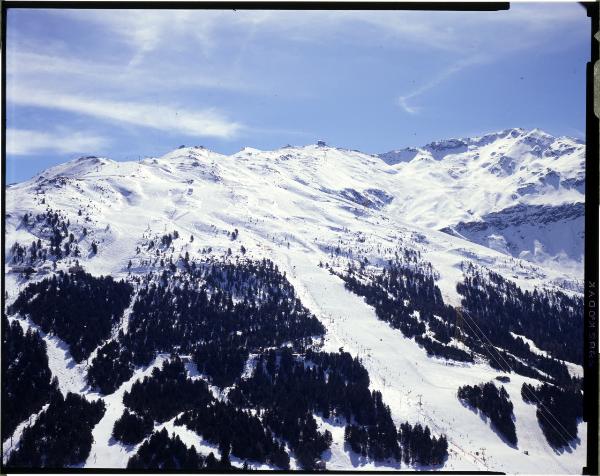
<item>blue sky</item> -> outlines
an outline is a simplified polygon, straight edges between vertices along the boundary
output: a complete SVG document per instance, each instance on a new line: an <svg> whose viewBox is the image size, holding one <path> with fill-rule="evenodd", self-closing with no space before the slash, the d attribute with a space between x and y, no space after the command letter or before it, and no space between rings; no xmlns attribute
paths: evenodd
<svg viewBox="0 0 600 476"><path fill-rule="evenodd" d="M286 144L303 145L323 139L332 145L376 153L407 146L417 146L442 138L470 136L513 127L540 128L554 135L585 136L585 63L589 57L589 23L584 9L575 3L516 3L509 11L487 12L184 11L11 9L8 13L7 48L7 183L24 180L52 165L84 155L99 155L122 161L161 155L181 145L202 145L223 153L232 153L246 146L269 150Z"/></svg>

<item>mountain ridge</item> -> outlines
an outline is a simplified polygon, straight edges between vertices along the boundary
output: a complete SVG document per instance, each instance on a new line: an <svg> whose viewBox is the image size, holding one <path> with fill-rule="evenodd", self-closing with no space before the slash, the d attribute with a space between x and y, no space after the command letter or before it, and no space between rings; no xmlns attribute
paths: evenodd
<svg viewBox="0 0 600 476"><path fill-rule="evenodd" d="M402 155L407 155L412 152L416 154L422 151L434 151L453 150L470 146L478 146L486 145L500 138L528 138L529 141L534 142L563 141L572 142L578 145L585 145L582 140L568 136L553 136L540 129L536 128L527 130L522 128L510 128L499 131L487 133L480 136L466 136L459 138L451 138L434 141L421 146L411 146L393 150L383 153L376 154L390 165L394 165L395 163L408 161L405 156L403 159Z"/></svg>

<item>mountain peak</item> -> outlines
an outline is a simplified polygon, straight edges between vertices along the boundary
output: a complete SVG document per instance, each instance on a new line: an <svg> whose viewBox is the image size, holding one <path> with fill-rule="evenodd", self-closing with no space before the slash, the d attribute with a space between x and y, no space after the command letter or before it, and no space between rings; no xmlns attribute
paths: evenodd
<svg viewBox="0 0 600 476"><path fill-rule="evenodd" d="M221 155L201 145L197 145L195 146L181 146L176 149L169 152L165 154L157 159L162 160L169 161L175 159L184 159L186 158L195 160L199 160L207 157L214 154Z"/></svg>
<svg viewBox="0 0 600 476"><path fill-rule="evenodd" d="M108 164L115 163L111 159L100 157L89 155L91 156L83 156L61 164L46 169L37 175L37 180L49 179L61 176L65 177L80 176L96 171Z"/></svg>

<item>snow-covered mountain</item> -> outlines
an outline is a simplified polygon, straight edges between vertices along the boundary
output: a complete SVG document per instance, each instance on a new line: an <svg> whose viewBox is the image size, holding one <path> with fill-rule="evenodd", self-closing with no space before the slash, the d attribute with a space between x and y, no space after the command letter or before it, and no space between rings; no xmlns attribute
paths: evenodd
<svg viewBox="0 0 600 476"><path fill-rule="evenodd" d="M582 258L582 244L584 237L584 203L565 203L561 205L529 205L519 204L481 216L479 220L468 222L461 222L451 227L447 227L442 230L499 251L528 260L546 263L550 266L557 265L581 264Z"/></svg>
<svg viewBox="0 0 600 476"><path fill-rule="evenodd" d="M421 148L408 148L380 154L381 158L399 172L399 203L403 204L401 212L409 221L425 226L459 234L465 238L524 259L553 266L576 266L581 272L583 260L583 207L585 188L585 148L582 141L566 137L556 138L540 130L511 129L478 137L434 142Z"/></svg>
<svg viewBox="0 0 600 476"><path fill-rule="evenodd" d="M13 304L30 282L39 282L62 270L82 270L94 276L106 275L134 283L134 298L151 272L154 280L167 270L174 277L187 274L189 263L227 262L233 266L268 258L277 265L301 302L325 327L321 350L337 353L340 348L361 360L370 377L370 389L380 391L396 426L406 421L429 426L433 434L448 437L448 456L442 470L491 470L528 473L578 473L585 461L586 424L578 420L578 436L558 451L548 443L536 418L536 407L521 398L523 383L538 385L551 371L528 375L514 371L504 385L513 405L518 445L508 444L495 428L457 399L457 387L488 382L503 374L489 359L487 343L480 346L466 328L446 322L454 334L444 345L473 355L460 361L427 355L431 348L382 319L382 310L352 289L352 275L362 283L380 286L379 275L393 263L433 278L445 305L471 310L458 288L472 272L487 276L490 270L522 291L560 293L561 299L580 299L582 288L584 145L571 138L555 138L538 130L514 129L474 138L435 142L424 147L398 150L377 156L320 144L265 151L247 148L228 156L198 146L180 148L161 157L121 163L106 158L84 157L51 168L22 183L9 186L6 192L6 304ZM107 411L92 430L93 442L85 467L124 467L140 446L119 444L110 434L123 410L123 394L167 357L159 352L149 366L141 366L113 392L103 393L89 384L88 371L103 342L85 359L76 362L59 332L42 332L49 358L49 367L62 393L75 392L104 402ZM317 414L318 429L332 433L332 444L322 457L328 469L391 469L400 463L362 458L344 444L344 424ZM538 337L512 326L509 330L529 344L527 356L547 352L563 360L571 377L581 376L581 366L565 357L571 349L559 350L550 337ZM188 427L174 424L174 419L154 427L176 432L184 443L203 452L220 451ZM425 308L414 305L413 319L426 329L422 337L442 346L434 324L445 312L441 306L427 322ZM120 343L134 312L130 306L122 313L109 339ZM17 447L25 422L3 444L4 462ZM40 328L25 312L15 312L8 318L26 327ZM516 350L503 349L516 360L522 363ZM202 373L187 367L192 378L202 378ZM292 457L291 468L302 466ZM408 466L417 469L425 466L410 462ZM221 399L228 393L216 390Z"/></svg>

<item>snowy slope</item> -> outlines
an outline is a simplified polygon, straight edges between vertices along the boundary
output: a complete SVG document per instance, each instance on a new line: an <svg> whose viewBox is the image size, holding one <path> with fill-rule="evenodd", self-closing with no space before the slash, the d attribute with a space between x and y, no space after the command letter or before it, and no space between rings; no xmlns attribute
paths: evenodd
<svg viewBox="0 0 600 476"><path fill-rule="evenodd" d="M582 270L576 250L582 246L576 233L563 242L546 232L584 225L558 221L530 233L533 241L543 243L544 259L526 261L529 241L522 242L518 253L491 244L486 234L466 234L463 224L489 221L514 205L556 207L583 202L583 146L576 141L517 129L473 139L435 143L413 152L399 151L379 157L320 144L266 151L247 148L229 157L200 147L180 148L162 157L133 162L117 162L104 158L86 157L62 164L7 189L6 282L9 304L27 282L11 262L13 243L29 244L35 239L47 239L43 229L23 226L24 213L42 214L48 209L63 213L83 253L77 260L91 274L127 278L129 261L133 275L156 269L156 257L146 249L148 242L176 229L181 237L173 242L175 256L189 254L191 259L212 256L225 257L229 248L235 261L243 245L249 258L271 258L286 274L304 303L326 326L325 350L337 351L341 347L364 360L373 388L381 390L397 424L404 421L427 423L435 433L447 434L451 452L445 470L496 470L509 472L576 473L584 465L585 423L580 423L580 442L570 451L557 453L546 443L535 417L535 407L521 402L521 383L534 381L514 374L506 387L514 404L519 447L511 448L479 417L462 406L456 397L457 386L489 381L499 374L485 363L460 364L427 357L424 350L376 317L373 308L345 289L342 281L319 266L320 262L342 269L348 260L367 260L374 267L392 258L401 247L418 250L439 275L438 284L447 303L460 304L455 285L463 279L462 261L490 268L526 289L543 287L581 293ZM93 433L95 442L85 466L124 465L134 451L110 439L112 425L122 412L121 394L136 380L150 371L152 367L140 370L115 393L104 398L108 411ZM61 390L79 391L85 386L84 364L72 365L65 345L54 336L46 336L52 371L58 377ZM327 464L330 469L362 468L392 469L388 466L363 465L343 448L343 426L321 421L335 436ZM520 232L525 228L509 221L494 228L493 234ZM183 440L202 447L202 442L177 426ZM73 257L58 261L57 270L74 265ZM98 254L88 252L93 241L98 244ZM234 241L230 235L236 228L240 233ZM571 364L572 373L581 372L577 365ZM41 279L46 275L37 273L31 279ZM439 231L450 226L453 233Z"/></svg>
<svg viewBox="0 0 600 476"><path fill-rule="evenodd" d="M583 261L584 222L585 212L583 203L566 203L558 206L546 205L528 205L520 204L483 215L478 221L461 222L451 227L445 227L444 231L484 245L501 252L532 261L567 266L576 266Z"/></svg>

